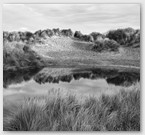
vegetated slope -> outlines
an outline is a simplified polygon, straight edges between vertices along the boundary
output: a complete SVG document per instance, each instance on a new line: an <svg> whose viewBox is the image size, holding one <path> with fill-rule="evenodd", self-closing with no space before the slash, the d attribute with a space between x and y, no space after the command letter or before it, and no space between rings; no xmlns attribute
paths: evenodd
<svg viewBox="0 0 145 135"><path fill-rule="evenodd" d="M51 38L55 37L59 38L60 36L62 40L62 37L68 38L68 37L74 40L78 39L77 40L78 42L83 41L90 43L92 43L93 44L88 44L91 46L87 49L91 50L98 51L100 52L104 50L107 51L117 51L118 46L116 42L108 39L106 39L104 35L100 34L94 32L89 35L85 35L81 34L80 33L76 31L74 34L71 30L72 29L67 29L63 30L55 29L49 30L51 29L47 29L42 31L41 30L34 32L36 33L26 32L4 32L3 35L4 41L8 41L10 42L17 41L21 41L25 42L29 44L33 43L34 44L38 43L39 44L47 44L51 47L52 44L53 48L53 50L64 50L67 48L69 48L69 44L67 47L61 49L61 46L59 46L59 42L63 47L63 43L61 43L57 38L57 47L53 46L54 43L55 46L55 40L51 40ZM99 41L98 49L95 49L98 47L96 47ZM114 50L109 48L114 48L112 47L116 48ZM111 46L109 42L113 43ZM95 44L95 48L94 50L94 46ZM81 48L82 46L84 50L84 48L82 45ZM79 47L78 47L78 48L82 49Z"/></svg>
<svg viewBox="0 0 145 135"><path fill-rule="evenodd" d="M28 32L3 32L4 48L4 65L21 66L25 65L30 65L29 61L36 59L37 60L38 54L41 61L45 60L45 64L51 63L55 65L59 64L64 65L77 65L78 63L87 65L91 63L94 64L101 64L103 63L107 65L111 62L107 60L116 59L113 63L117 64L119 62L117 59L124 59L122 60L131 59L138 60L137 55L133 56L132 57L133 53L127 53L132 51L132 48L138 49L140 42L140 31L131 29L124 29L111 31L105 35L100 33L94 32L88 35L84 35L80 32L76 31L74 34L70 29L61 30L57 29L48 29L44 30L39 30L34 33ZM24 45L28 47L32 50L27 53L23 51ZM16 49L13 47L13 51L9 51L8 47L5 46L14 46ZM22 44L23 48L17 48L16 46L21 46ZM23 59L28 57L28 53L29 55L28 61ZM124 48L125 45L131 49ZM37 65L41 65L38 59L38 63ZM122 46L122 43L126 43L126 44ZM7 55L8 51L10 56ZM31 65L34 65L32 61ZM18 53L19 51L19 55L17 58ZM14 57L16 57L14 61Z"/></svg>
<svg viewBox="0 0 145 135"><path fill-rule="evenodd" d="M33 45L33 49L39 48L41 52L41 48L42 49L44 49L42 52L44 51L44 52L59 51L76 51L76 47L75 49L72 45L74 41L70 38L64 37L52 37L50 38L45 39L41 42L43 43L36 43Z"/></svg>
<svg viewBox="0 0 145 135"><path fill-rule="evenodd" d="M111 96L107 95L102 95L98 100L98 97L81 97L74 95L66 94L61 91L61 92L54 90L49 92L48 96L30 98L24 101L24 103L20 103L20 105L10 106L5 106L4 109L3 130L6 131L140 131L140 85L136 84L128 88L123 87L118 93Z"/></svg>
<svg viewBox="0 0 145 135"><path fill-rule="evenodd" d="M116 47L112 47L111 40L111 42L107 40L106 46L103 44L107 49L106 50L102 49L105 48L100 46L100 47L95 45L94 43L90 42L75 40L71 38L61 37L52 37L44 40L42 44L34 44L32 48L35 51L40 55L52 60L56 60L59 65L63 66L67 66L71 67L72 66L82 66L109 65L123 65L125 66L130 65L135 66L139 66L140 53L140 49L138 48L131 48L133 47L126 48L118 46L118 51L116 51L117 49ZM107 46L111 45L110 46L110 47ZM97 51L95 50L96 48L97 50ZM98 51L101 50L101 52Z"/></svg>

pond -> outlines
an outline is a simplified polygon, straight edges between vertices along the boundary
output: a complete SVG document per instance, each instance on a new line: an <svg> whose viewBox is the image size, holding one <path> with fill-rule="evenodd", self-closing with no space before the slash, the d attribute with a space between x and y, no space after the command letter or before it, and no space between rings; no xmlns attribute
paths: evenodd
<svg viewBox="0 0 145 135"><path fill-rule="evenodd" d="M44 95L48 94L49 91L54 90L58 90L63 92L77 94L83 96L81 95L92 96L98 96L104 93L107 94L114 94L119 91L119 88L123 86L127 87L131 85L133 83L137 81L139 81L140 77L139 72L135 71L123 71L112 69L93 68L89 69L84 69L64 68L45 68L41 70L35 70L16 72L4 72L3 82L4 92L3 91L4 99L4 103L17 103L26 97L30 97Z"/></svg>

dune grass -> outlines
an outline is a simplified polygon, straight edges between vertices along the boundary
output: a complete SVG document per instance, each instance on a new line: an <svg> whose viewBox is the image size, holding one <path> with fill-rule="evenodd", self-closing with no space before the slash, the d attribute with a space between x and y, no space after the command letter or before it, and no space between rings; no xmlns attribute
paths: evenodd
<svg viewBox="0 0 145 135"><path fill-rule="evenodd" d="M118 94L110 96L111 95L103 95L99 98L93 97L83 97L79 98L78 96L71 94L65 94L60 91L59 92L54 90L53 92L49 92L47 96L44 96L26 99L23 104L9 108L4 107L4 126L3 130L6 131L140 131L140 88L139 84L135 84L137 85L131 86L128 90L128 88L123 87Z"/></svg>

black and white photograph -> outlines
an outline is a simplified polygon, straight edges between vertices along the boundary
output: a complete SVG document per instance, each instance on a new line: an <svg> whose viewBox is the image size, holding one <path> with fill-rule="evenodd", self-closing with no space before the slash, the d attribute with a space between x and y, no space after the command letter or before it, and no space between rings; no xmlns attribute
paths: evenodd
<svg viewBox="0 0 145 135"><path fill-rule="evenodd" d="M140 39L140 25L141 15L140 11L141 5L138 3L110 3L106 4L102 3L86 4L84 3L52 4L26 3L8 4L7 3L2 6L3 10L2 15L3 20L2 24L3 42L3 115L3 131L92 131L101 131L105 132L112 131L140 131L140 93L141 89L140 76L140 50L141 46Z"/></svg>

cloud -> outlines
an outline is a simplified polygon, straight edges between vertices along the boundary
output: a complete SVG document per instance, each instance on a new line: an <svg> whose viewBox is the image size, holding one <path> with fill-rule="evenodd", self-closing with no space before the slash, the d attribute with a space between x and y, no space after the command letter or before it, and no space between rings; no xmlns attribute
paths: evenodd
<svg viewBox="0 0 145 135"><path fill-rule="evenodd" d="M140 5L138 4L7 4L3 5L3 24L4 30L8 30L10 31L15 30L19 30L24 27L26 29L33 31L35 31L39 29L52 28L70 28L74 30L79 30L85 33L89 33L92 31L97 31L104 32L110 29L114 29L118 28L129 27L139 28L140 26Z"/></svg>
<svg viewBox="0 0 145 135"><path fill-rule="evenodd" d="M18 30L21 31L29 31L28 28L24 27L22 27Z"/></svg>

